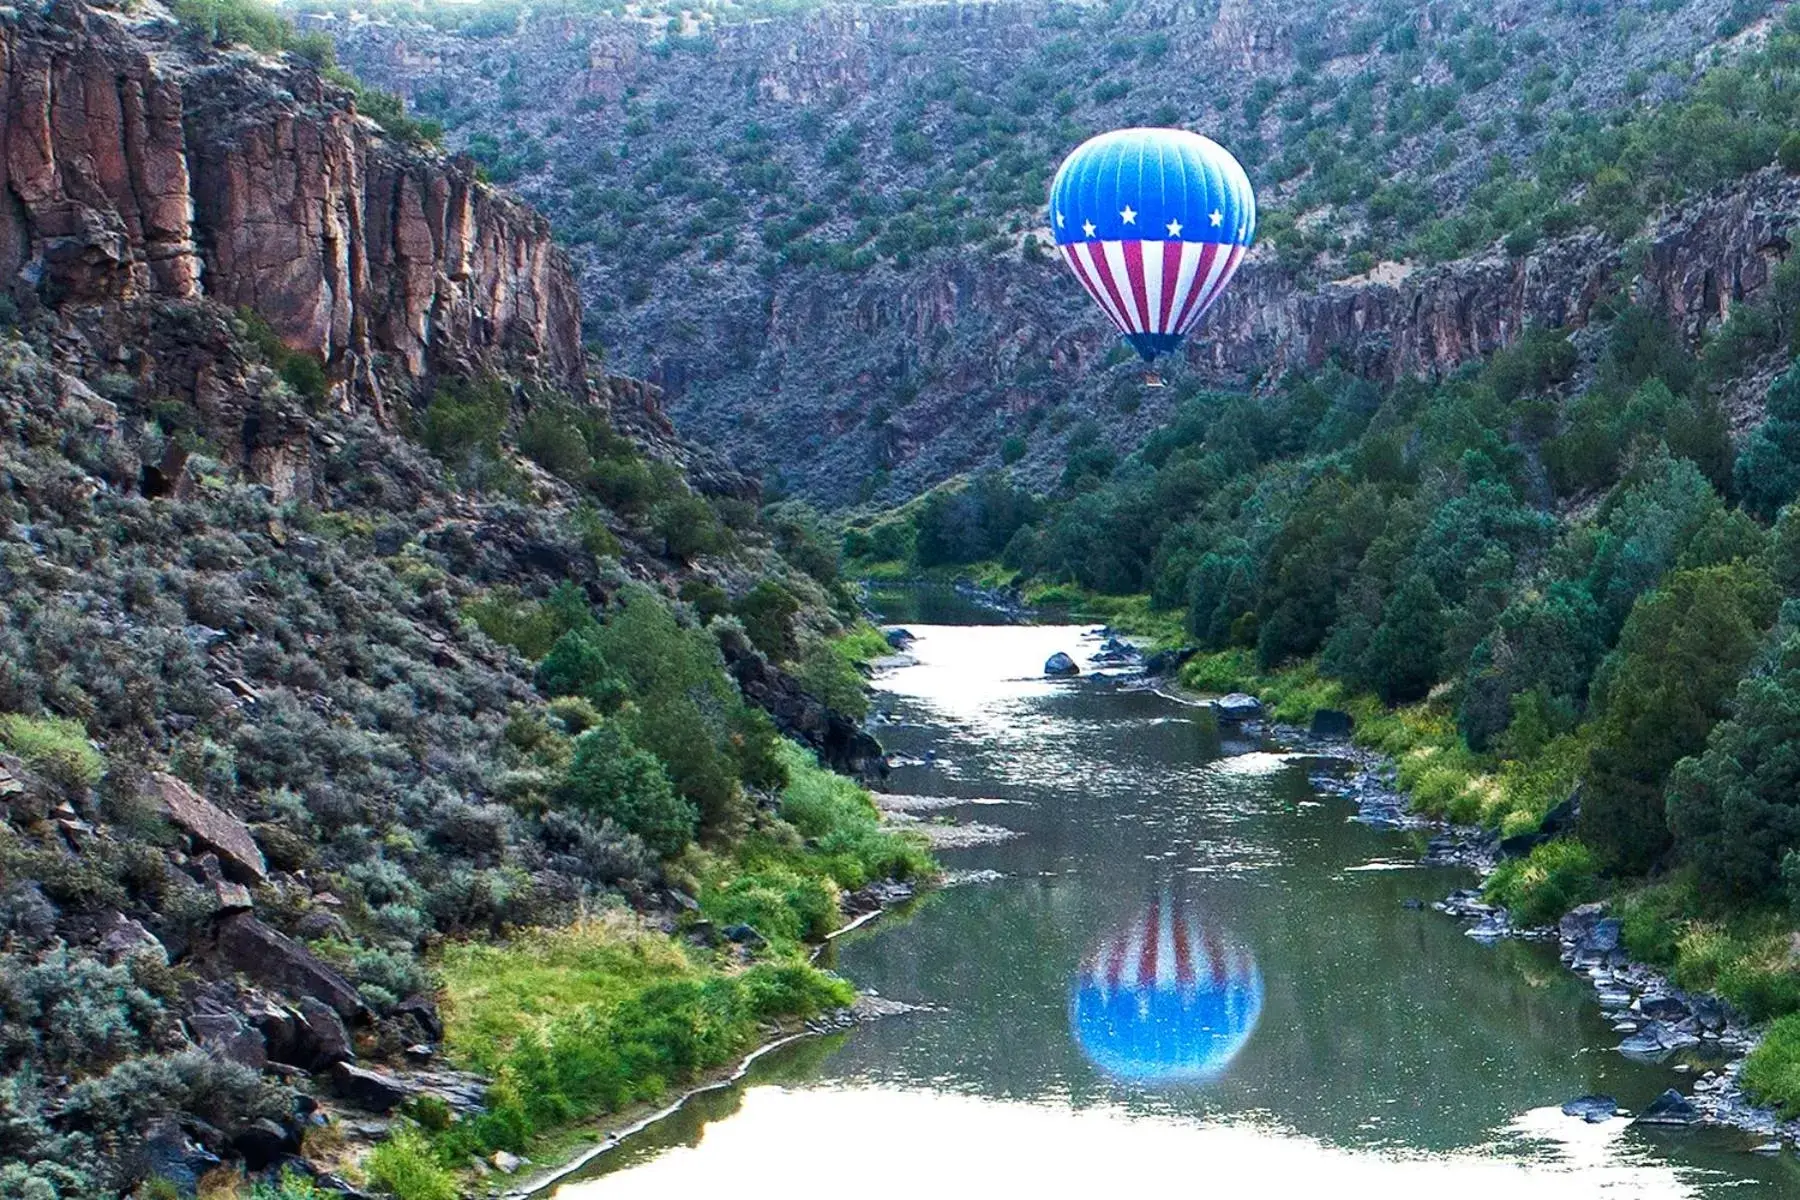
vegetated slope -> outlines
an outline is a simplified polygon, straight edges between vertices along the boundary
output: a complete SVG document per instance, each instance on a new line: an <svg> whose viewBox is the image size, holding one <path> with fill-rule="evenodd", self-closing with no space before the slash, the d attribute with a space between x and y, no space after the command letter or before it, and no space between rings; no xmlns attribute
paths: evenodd
<svg viewBox="0 0 1800 1200"><path fill-rule="evenodd" d="M1581 325L1616 273L1648 269L1690 339L1766 282L1764 227L1743 248L1726 229L1699 231L1674 282L1635 249L1640 234L1668 242L1701 195L1770 163L1789 125L1782 93L1697 85L1762 41L1770 5L1715 2L1608 5L1516 0L1506 3L1032 4L824 7L747 21L734 9L624 18L595 5L380 6L321 22L356 68L444 123L448 139L544 206L580 266L592 335L622 366L663 382L679 417L791 487L834 502L903 498L960 470L1017 459L1036 483L1055 478L1073 438L1127 452L1172 411L1168 394L1144 390L1104 320L1045 248L1045 184L1061 157L1088 134L1130 123L1180 124L1208 133L1243 157L1264 203L1260 245L1189 349L1189 371L1233 386L1335 358L1373 378L1440 373L1513 341L1527 324ZM1786 211L1777 197L1755 189L1716 202L1748 217Z"/></svg>
<svg viewBox="0 0 1800 1200"><path fill-rule="evenodd" d="M826 775L785 732L847 770L877 750L855 725L860 677L830 643L855 613L803 511L759 509L756 483L674 435L646 384L588 374L572 277L538 217L435 154L384 134L298 49L323 58L266 11L234 4L122 10L71 2L0 19L0 627L0 1195L36 1198L210 1193L298 1196L347 1188L365 1133L335 1109L406 1110L426 1128L383 1145L366 1163L367 1183L410 1200L458 1194L448 1168L658 1091L745 1048L766 1022L801 1018L845 999L846 986L803 965L797 945L837 922L840 893L930 866L917 846L879 830L865 795ZM439 985L496 987L528 971L539 1000L524 1024L471 1026L472 1001L439 1014ZM550 1038L581 1078L546 1070L539 1038ZM468 940L493 943L477 983L464 971ZM501 1088L448 1066L496 1072Z"/></svg>

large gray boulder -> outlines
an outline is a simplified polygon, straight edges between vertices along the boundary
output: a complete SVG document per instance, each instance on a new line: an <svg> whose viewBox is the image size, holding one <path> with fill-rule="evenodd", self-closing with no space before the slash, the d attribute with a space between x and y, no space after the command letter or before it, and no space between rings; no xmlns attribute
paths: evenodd
<svg viewBox="0 0 1800 1200"><path fill-rule="evenodd" d="M1618 1103L1613 1097L1604 1095L1585 1095L1566 1102L1560 1108L1564 1115L1579 1117L1588 1123L1602 1123L1615 1115L1618 1109Z"/></svg>
<svg viewBox="0 0 1800 1200"><path fill-rule="evenodd" d="M169 820L189 834L194 840L217 854L227 874L241 884L263 883L267 876L266 862L249 829L235 817L214 805L182 780L164 772L151 775L151 785L159 807Z"/></svg>
<svg viewBox="0 0 1800 1200"><path fill-rule="evenodd" d="M1636 1123L1660 1126L1689 1126L1697 1123L1702 1118L1698 1110L1689 1100L1674 1089L1668 1089L1651 1102L1636 1118Z"/></svg>
<svg viewBox="0 0 1800 1200"><path fill-rule="evenodd" d="M1234 723L1261 718L1263 711L1262 705L1256 697L1243 693L1231 693L1214 701L1213 706L1220 721Z"/></svg>
<svg viewBox="0 0 1800 1200"><path fill-rule="evenodd" d="M1047 659L1044 666L1044 675L1051 677L1070 677L1079 675L1080 669L1071 656L1064 652L1058 651Z"/></svg>
<svg viewBox="0 0 1800 1200"><path fill-rule="evenodd" d="M219 919L214 926L212 949L230 966L265 987L294 996L310 996L324 1003L346 1020L362 1020L368 1012L355 988L338 972L299 943L264 924L248 911L235 911Z"/></svg>

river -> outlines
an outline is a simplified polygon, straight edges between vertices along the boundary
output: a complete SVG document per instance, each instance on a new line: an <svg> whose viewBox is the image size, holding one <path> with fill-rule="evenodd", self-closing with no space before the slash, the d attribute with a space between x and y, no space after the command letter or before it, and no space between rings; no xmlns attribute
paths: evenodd
<svg viewBox="0 0 1800 1200"><path fill-rule="evenodd" d="M916 661L877 680L885 745L926 764L896 770L892 790L966 800L950 814L1019 832L1014 840L945 853L949 868L1000 875L936 892L834 945L834 966L863 989L930 1008L782 1048L758 1061L741 1084L703 1096L600 1158L556 1190L559 1200L840 1194L853 1197L1078 1196L1140 1186L1178 1195L1449 1197L1748 1197L1800 1195L1800 1159L1746 1154L1742 1137L1725 1131L1643 1131L1621 1118L1593 1126L1561 1114L1561 1101L1590 1092L1612 1094L1629 1110L1692 1077L1623 1058L1589 988L1539 943L1476 944L1450 918L1417 906L1471 881L1465 870L1416 867L1416 836L1355 824L1347 802L1318 794L1308 778L1329 763L1223 737L1209 715L1089 673L1068 682L1041 678L1041 663L1059 648L1083 661L1096 645L1076 626L913 625ZM897 616L945 619L915 607Z"/></svg>

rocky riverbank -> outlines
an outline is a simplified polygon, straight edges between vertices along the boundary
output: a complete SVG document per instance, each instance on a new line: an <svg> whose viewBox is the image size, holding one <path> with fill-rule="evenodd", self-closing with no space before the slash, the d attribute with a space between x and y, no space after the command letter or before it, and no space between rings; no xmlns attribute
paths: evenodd
<svg viewBox="0 0 1800 1200"><path fill-rule="evenodd" d="M1487 902L1479 886L1455 891L1430 907L1464 923L1466 936L1488 944L1507 938L1558 942L1562 963L1591 982L1597 1002L1622 1040L1614 1050L1641 1061L1669 1063L1675 1073L1693 1076L1687 1093L1672 1087L1631 1120L1660 1127L1715 1126L1739 1129L1761 1140L1752 1149L1767 1153L1800 1144L1800 1120L1784 1122L1776 1112L1750 1102L1740 1083L1744 1060L1760 1035L1718 995L1686 993L1654 967L1631 961L1622 943L1622 922L1599 903L1579 905L1553 926L1519 926L1504 907ZM1339 797L1356 805L1355 819L1380 828L1430 831L1422 864L1468 866L1485 882L1512 847L1491 830L1448 823L1416 813L1399 785L1397 766L1389 757L1352 743L1348 715L1321 709L1308 729L1264 720L1253 696L1208 697L1188 692L1172 679L1148 671L1146 685L1179 702L1250 714L1237 724L1239 735L1333 761L1333 768L1313 770L1308 778L1318 792ZM1563 1108L1570 1116L1595 1121L1622 1115L1612 1097L1573 1098Z"/></svg>

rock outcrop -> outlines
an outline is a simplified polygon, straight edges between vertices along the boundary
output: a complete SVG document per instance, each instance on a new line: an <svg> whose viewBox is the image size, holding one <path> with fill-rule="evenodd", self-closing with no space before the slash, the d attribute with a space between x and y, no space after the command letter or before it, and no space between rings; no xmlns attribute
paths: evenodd
<svg viewBox="0 0 1800 1200"><path fill-rule="evenodd" d="M1325 199L1299 148L1321 131L1339 134L1350 119L1295 97L1305 78L1341 104L1367 84L1375 123L1347 149L1382 143L1372 175L1430 198L1430 215L1451 214L1486 180L1497 151L1523 163L1554 129L1557 103L1584 114L1673 97L1685 84L1664 65L1702 62L1718 42L1719 6L1696 0L1660 6L1626 38L1599 16L1536 0L1496 0L1480 20L1507 49L1488 83L1453 78L1464 36L1430 6L1392 10L1354 0L1139 4L1109 15L1031 0L976 4L836 5L759 21L709 21L680 38L643 22L597 14L521 15L515 29L470 37L387 10L360 21L318 18L362 75L435 107L569 236L592 313L590 329L621 365L658 383L682 426L818 500L901 499L950 476L1024 454L1013 470L1035 486L1058 478L1072 426L1126 454L1169 417L1178 388L1146 392L1107 322L1042 245L1042 185L1075 132L1152 119L1204 130L1243 150L1269 213L1354 244L1379 221L1359 199ZM1387 262L1356 276L1347 256L1300 254L1274 223L1189 347L1176 381L1237 387L1334 360L1376 379L1442 375L1514 341L1527 325L1583 327L1602 300L1628 290L1666 310L1692 341L1741 301L1758 299L1789 244L1800 185L1771 169L1712 195L1684 197L1626 246L1594 230L1546 240L1524 255L1494 245L1448 264ZM1547 111L1517 111L1551 44L1581 63ZM1428 88L1457 103L1457 125L1387 127ZM951 198L995 220L957 241ZM1370 47L1372 30L1391 30L1416 56ZM1375 231L1372 253L1405 253L1406 237ZM609 124L620 110L636 116L618 140ZM1477 141L1483 123L1507 130L1500 140ZM880 248L898 222L906 249ZM688 229L684 238L641 236L649 229ZM489 65L499 53L513 64L503 80Z"/></svg>
<svg viewBox="0 0 1800 1200"><path fill-rule="evenodd" d="M193 49L163 8L148 2L120 9L60 0L45 11L11 10L0 21L0 290L17 301L63 308L203 297L254 308L288 347L320 359L342 404L384 410L389 386L440 372L501 368L579 384L583 369L579 293L543 217L477 180L472 164L404 147L356 112L351 94L296 57Z"/></svg>

